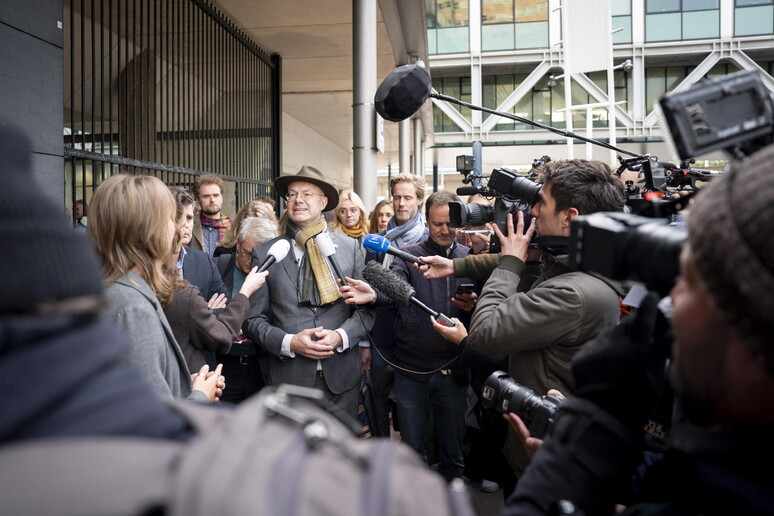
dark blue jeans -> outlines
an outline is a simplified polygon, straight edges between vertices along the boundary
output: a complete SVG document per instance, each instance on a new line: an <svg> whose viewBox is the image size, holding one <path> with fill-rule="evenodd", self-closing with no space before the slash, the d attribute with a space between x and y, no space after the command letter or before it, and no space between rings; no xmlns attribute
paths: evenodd
<svg viewBox="0 0 774 516"><path fill-rule="evenodd" d="M426 382L417 381L397 373L395 375L394 393L398 409L401 438L410 446L426 461L426 443L428 435L431 409L433 415L440 456L438 471L448 480L462 476L464 467L463 446L468 401L469 385L461 386L450 376L437 372Z"/></svg>

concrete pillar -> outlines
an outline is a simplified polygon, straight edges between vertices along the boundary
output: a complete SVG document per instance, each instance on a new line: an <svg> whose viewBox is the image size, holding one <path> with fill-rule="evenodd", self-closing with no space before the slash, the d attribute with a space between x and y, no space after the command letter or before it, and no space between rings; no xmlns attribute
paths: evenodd
<svg viewBox="0 0 774 516"><path fill-rule="evenodd" d="M410 167L411 141L410 125L411 123L409 118L399 122L399 173L411 173Z"/></svg>
<svg viewBox="0 0 774 516"><path fill-rule="evenodd" d="M376 64L377 60L376 49L376 23L377 19L376 0L353 0L353 150L354 190L362 199L366 207L370 208L376 205L377 178L376 173L376 144L375 140L376 116L373 100L376 90Z"/></svg>

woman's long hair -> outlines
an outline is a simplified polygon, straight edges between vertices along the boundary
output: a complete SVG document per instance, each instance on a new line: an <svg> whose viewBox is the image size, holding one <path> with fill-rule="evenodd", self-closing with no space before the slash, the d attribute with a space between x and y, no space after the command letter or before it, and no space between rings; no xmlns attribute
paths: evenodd
<svg viewBox="0 0 774 516"><path fill-rule="evenodd" d="M271 206L262 201L252 200L242 206L238 212L231 226L223 239L217 246L229 249L234 248L238 239L238 234L240 230L241 223L245 218L252 217L264 217L276 222L277 218Z"/></svg>
<svg viewBox="0 0 774 516"><path fill-rule="evenodd" d="M371 213L369 217L369 224L371 232L375 233L379 233L379 213L384 206L389 206L392 208L391 202L387 200L380 200L377 204Z"/></svg>
<svg viewBox="0 0 774 516"><path fill-rule="evenodd" d="M109 285L133 271L146 281L162 304L166 305L171 298L174 286L165 272L165 264L172 250L174 237L170 237L170 224L174 224L176 209L175 200L166 185L160 180L151 176L116 175L107 179L95 190L90 207L90 218L87 230L102 261L105 285Z"/></svg>

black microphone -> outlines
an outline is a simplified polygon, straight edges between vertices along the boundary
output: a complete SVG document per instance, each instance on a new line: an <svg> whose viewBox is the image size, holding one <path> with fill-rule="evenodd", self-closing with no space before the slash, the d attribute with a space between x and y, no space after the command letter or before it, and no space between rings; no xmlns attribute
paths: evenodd
<svg viewBox="0 0 774 516"><path fill-rule="evenodd" d="M335 257L335 245L327 232L323 232L314 237L317 243L319 249L322 255L327 258L334 272L343 285L348 285L344 275Z"/></svg>
<svg viewBox="0 0 774 516"><path fill-rule="evenodd" d="M289 241L285 239L281 239L274 243L268 250L267 256L259 267L258 272L263 272L276 262L280 261L286 257L290 249L290 245Z"/></svg>
<svg viewBox="0 0 774 516"><path fill-rule="evenodd" d="M432 309L420 301L415 296L415 289L409 284L373 260L367 264L363 272L363 278L370 285L389 297L400 306L407 306L412 303L427 313L436 318L439 324L449 327L454 327L455 323L447 316Z"/></svg>
<svg viewBox="0 0 774 516"><path fill-rule="evenodd" d="M386 253L400 258L409 263L415 263L427 266L429 265L421 260L420 258L405 252L392 246L389 240L382 236L377 234L368 234L363 241L363 247L368 250L372 251L379 255L382 255Z"/></svg>
<svg viewBox="0 0 774 516"><path fill-rule="evenodd" d="M408 118L420 109L431 93L431 79L429 73L421 66L414 64L408 64L395 69L386 77L377 90L374 99L375 109L384 119L394 122L398 122Z"/></svg>
<svg viewBox="0 0 774 516"><path fill-rule="evenodd" d="M468 196L478 194L481 192L479 188L474 186L469 186L465 187L460 187L456 189L456 194L459 196Z"/></svg>

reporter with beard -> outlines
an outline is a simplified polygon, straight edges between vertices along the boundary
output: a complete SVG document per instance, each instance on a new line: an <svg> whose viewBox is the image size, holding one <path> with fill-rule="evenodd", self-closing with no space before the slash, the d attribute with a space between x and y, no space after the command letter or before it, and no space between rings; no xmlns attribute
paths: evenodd
<svg viewBox="0 0 774 516"><path fill-rule="evenodd" d="M774 244L770 238L774 216L774 188L770 176L774 146L768 146L744 162L733 164L729 173L712 183L696 200L688 220L689 238L681 259L681 276L671 293L673 309L672 326L674 334L669 377L686 418L672 425L663 460L647 470L636 502L623 510L623 515L774 514L774 499L769 472L760 467L774 459L771 437L774 427L774 317ZM573 362L577 398L566 401L559 411L552 431L534 458L505 509L504 515L553 514L558 506L574 506L576 514L613 514L613 506L642 456L642 426L655 402L653 383L665 354L652 340L656 316L655 299L647 299L635 316L586 345Z"/></svg>

